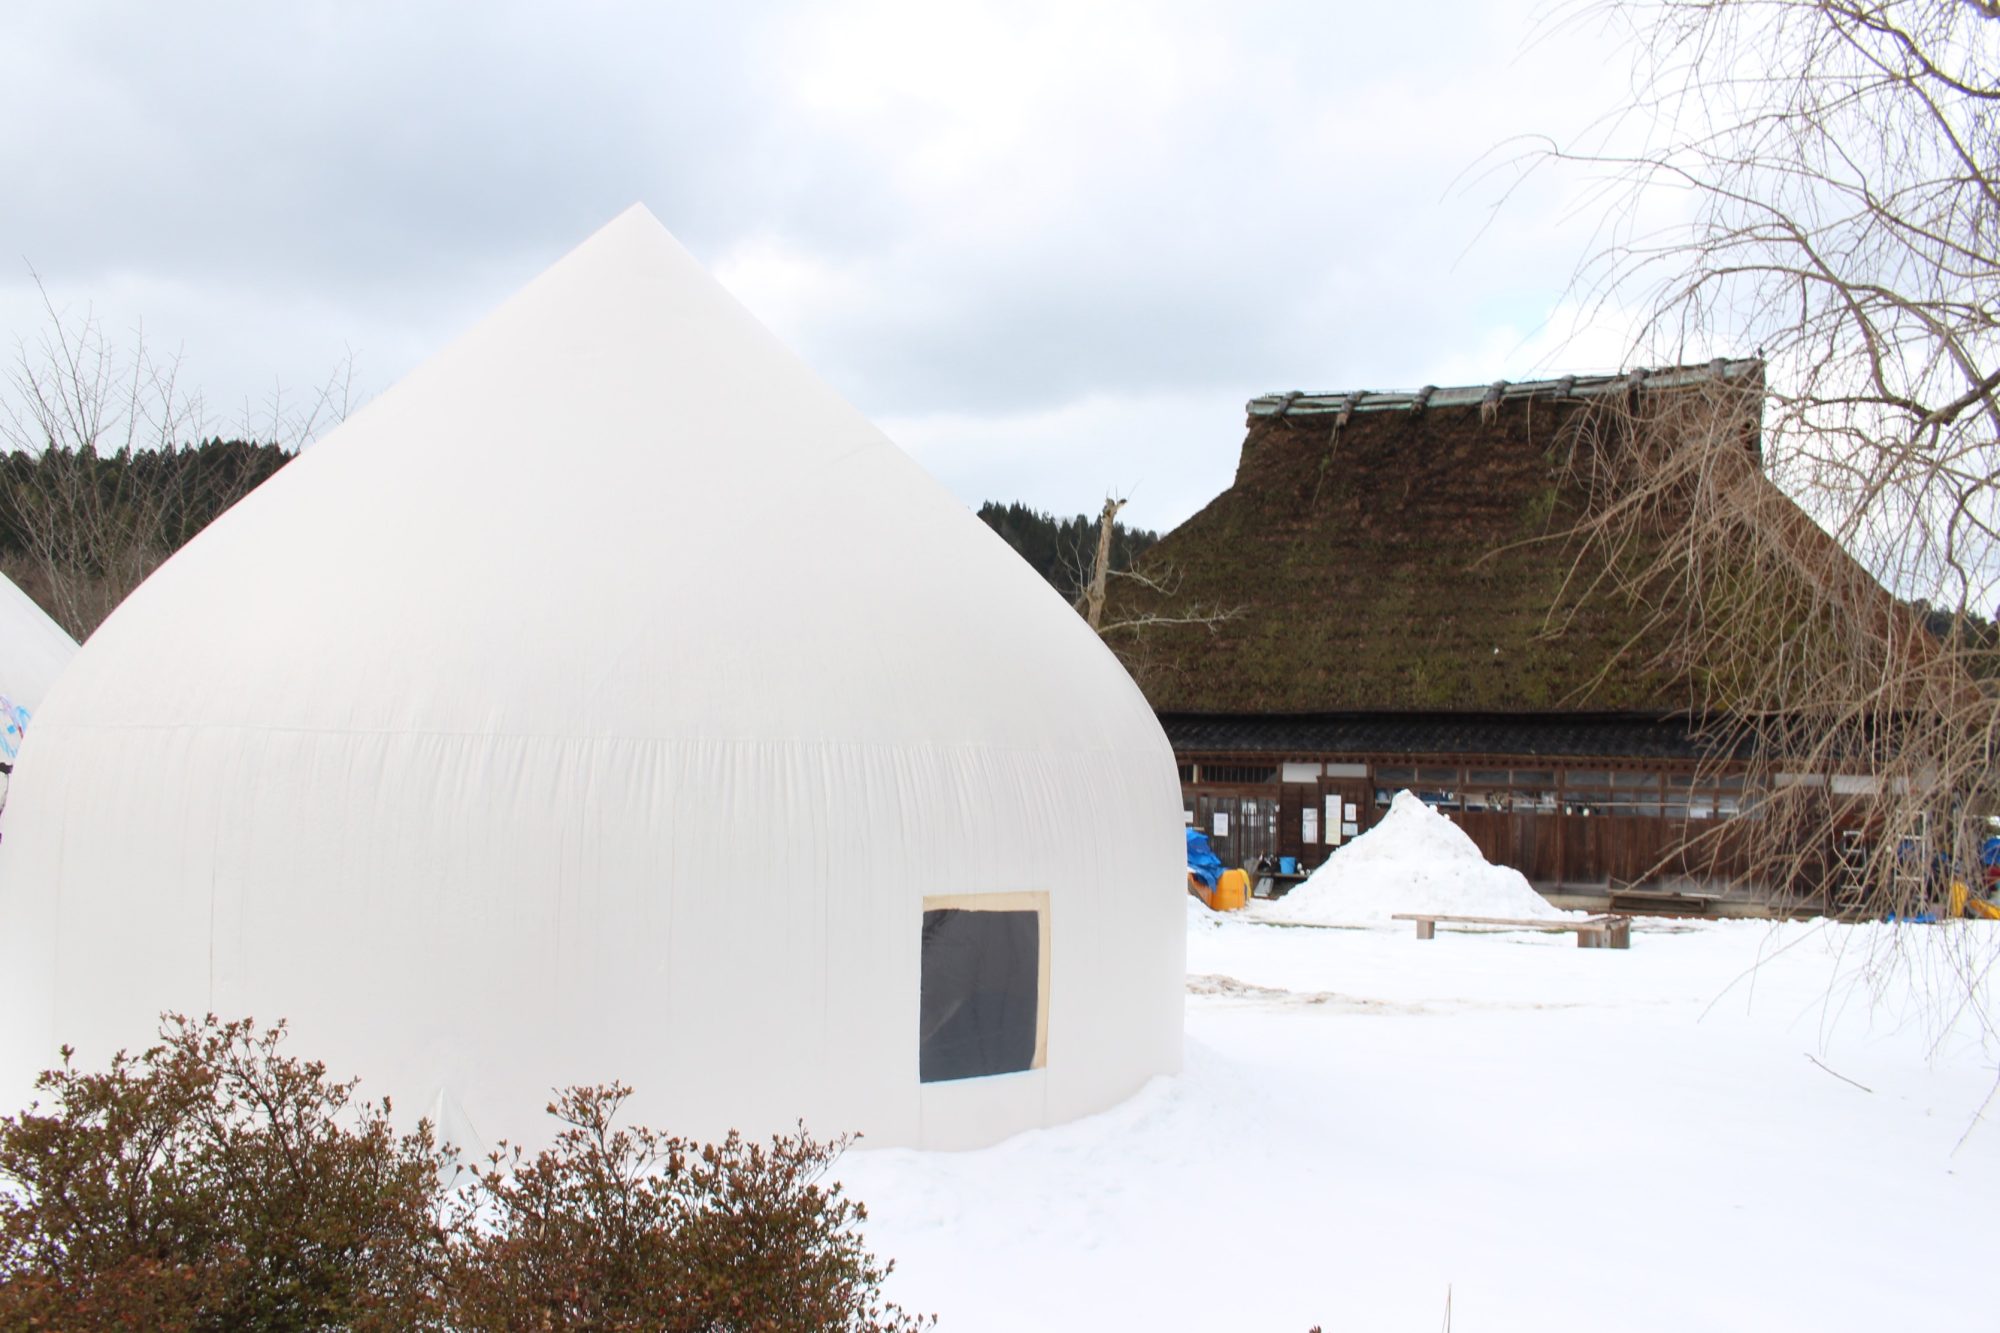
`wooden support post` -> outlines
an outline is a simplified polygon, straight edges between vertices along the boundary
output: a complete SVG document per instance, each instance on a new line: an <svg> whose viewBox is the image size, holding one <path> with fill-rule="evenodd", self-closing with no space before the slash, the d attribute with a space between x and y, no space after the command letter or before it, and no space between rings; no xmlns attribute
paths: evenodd
<svg viewBox="0 0 2000 1333"><path fill-rule="evenodd" d="M1416 937L1420 940L1430 940L1434 938L1435 920L1419 918L1416 922Z"/></svg>
<svg viewBox="0 0 2000 1333"><path fill-rule="evenodd" d="M1584 948L1630 949L1630 917L1611 917L1591 926L1577 928L1578 946Z"/></svg>

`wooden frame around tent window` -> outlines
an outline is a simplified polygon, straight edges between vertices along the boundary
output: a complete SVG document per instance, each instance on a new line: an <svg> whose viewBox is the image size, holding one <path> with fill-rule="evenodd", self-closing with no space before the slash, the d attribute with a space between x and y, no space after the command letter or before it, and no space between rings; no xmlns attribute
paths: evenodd
<svg viewBox="0 0 2000 1333"><path fill-rule="evenodd" d="M923 1081L954 1081L960 1078L988 1076L1044 1068L1047 1060L1052 949L1049 893L1042 891L925 895L921 905L927 925L932 913L972 913L1033 914L1035 931L1034 1028L1032 1051L1027 1064L972 1073L955 1074L939 1078L925 1077ZM922 1048L927 1036L924 1018L919 1014L920 1072L923 1059Z"/></svg>

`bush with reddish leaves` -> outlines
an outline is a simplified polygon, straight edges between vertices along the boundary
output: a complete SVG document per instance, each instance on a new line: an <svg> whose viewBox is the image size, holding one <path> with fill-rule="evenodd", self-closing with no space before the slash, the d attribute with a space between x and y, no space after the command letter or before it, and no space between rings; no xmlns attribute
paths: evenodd
<svg viewBox="0 0 2000 1333"><path fill-rule="evenodd" d="M700 1144L614 1123L629 1088L615 1086L568 1090L548 1109L564 1126L555 1146L529 1159L516 1148L497 1153L456 1196L447 1318L453 1328L488 1333L558 1329L685 1333L727 1329L775 1333L917 1329L928 1325L878 1298L891 1264L877 1264L854 1232L866 1209L821 1180L849 1141L814 1142L803 1130L759 1146L733 1133L721 1144Z"/></svg>
<svg viewBox="0 0 2000 1333"><path fill-rule="evenodd" d="M443 1245L433 1209L439 1165L449 1162L424 1127L402 1136L389 1123L390 1106L355 1100L355 1082L329 1082L323 1065L281 1055L282 1027L259 1032L247 1021L226 1024L211 1017L200 1022L170 1016L159 1044L137 1056L119 1053L104 1074L79 1072L65 1049L63 1065L38 1079L38 1104L0 1122L0 1328L218 1330L402 1329L424 1327Z"/></svg>
<svg viewBox="0 0 2000 1333"><path fill-rule="evenodd" d="M814 1141L804 1131L752 1145L735 1136L706 1145L614 1124L626 1087L568 1089L549 1109L564 1126L553 1148L532 1157L510 1148L469 1169L422 1124L408 1135L393 1128L390 1105L356 1099L356 1081L330 1082L323 1065L282 1055L283 1025L259 1032L249 1023L167 1017L160 1044L136 1056L119 1053L107 1073L79 1073L70 1060L40 1077L38 1104L0 1122L0 1329L185 1333L428 1330L446 1333L576 1330L902 1333L927 1326L879 1297L891 1265L874 1260L854 1230L867 1214L824 1177L849 1140Z"/></svg>

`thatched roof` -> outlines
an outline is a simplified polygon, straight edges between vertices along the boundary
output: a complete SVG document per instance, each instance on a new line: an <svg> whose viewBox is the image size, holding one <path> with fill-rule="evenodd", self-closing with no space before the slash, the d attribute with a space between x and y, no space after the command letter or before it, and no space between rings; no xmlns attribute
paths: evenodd
<svg viewBox="0 0 2000 1333"><path fill-rule="evenodd" d="M1582 492L1566 478L1565 460L1575 416L1614 395L1676 391L1721 382L1760 384L1761 363L1735 360L1634 376L1580 378L1391 394L1286 394L1254 399L1234 484L1150 551L1141 568L1172 589L1170 597L1115 580L1107 624L1135 616L1234 610L1236 615L1213 626L1159 624L1109 633L1157 710L1184 713L1320 713L1360 711L1522 713L1575 709L1661 714L1688 708L1690 695L1660 636L1642 632L1648 617L1624 594L1607 586L1582 596L1576 549L1561 536L1577 519ZM1754 420L1744 429L1746 447L1756 449Z"/></svg>
<svg viewBox="0 0 2000 1333"><path fill-rule="evenodd" d="M1159 714L1159 720L1175 752L1246 756L1419 754L1433 756L1505 756L1562 759L1614 755L1627 758L1694 761L1746 757L1752 750L1745 737L1707 735L1690 728L1686 717L1570 711L1554 713L1378 712L1353 713Z"/></svg>

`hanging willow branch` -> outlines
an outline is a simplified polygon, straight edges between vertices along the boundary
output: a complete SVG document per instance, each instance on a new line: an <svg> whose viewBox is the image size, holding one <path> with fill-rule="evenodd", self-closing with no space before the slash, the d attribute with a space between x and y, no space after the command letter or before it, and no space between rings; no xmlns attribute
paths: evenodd
<svg viewBox="0 0 2000 1333"><path fill-rule="evenodd" d="M1600 227L1572 291L1585 320L1636 319L1635 364L1668 364L1758 349L1768 378L1746 397L1637 395L1589 413L1572 444L1572 477L1592 498L1577 535L1588 562L1648 608L1689 681L1689 709L1709 720L1716 753L1750 756L1762 804L1728 836L1750 841L1744 860L1768 883L1808 898L1829 893L1855 912L1910 912L1948 894L1954 876L1977 883L1977 846L1995 809L1995 631L1983 613L2000 597L2000 27L1997 6L1960 0L1598 0L1569 7L1567 18L1623 33L1634 53L1631 97L1578 144L1538 147L1511 160L1521 170L1582 171Z"/></svg>

